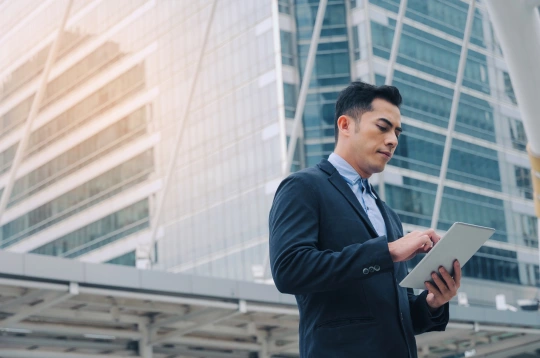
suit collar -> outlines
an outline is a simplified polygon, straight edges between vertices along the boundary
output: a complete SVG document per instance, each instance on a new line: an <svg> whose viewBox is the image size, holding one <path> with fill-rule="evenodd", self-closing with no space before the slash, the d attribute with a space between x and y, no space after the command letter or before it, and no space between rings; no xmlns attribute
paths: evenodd
<svg viewBox="0 0 540 358"><path fill-rule="evenodd" d="M320 169L329 175L329 176L334 174L337 170L328 160L324 159L322 159L317 165Z"/></svg>
<svg viewBox="0 0 540 358"><path fill-rule="evenodd" d="M360 217L367 227L373 237L377 237L379 236L370 221L369 218L349 186L334 166L327 160L323 159L317 166L330 177L327 179L332 183L335 188L340 192L354 209L354 210ZM379 194L372 188L372 189L377 198L376 203L383 217L385 223L387 234L387 238L388 242L394 241L398 238L395 237L391 222L386 209L386 204L380 198Z"/></svg>
<svg viewBox="0 0 540 358"><path fill-rule="evenodd" d="M360 217L368 229L373 238L379 236L370 221L367 214L361 206L357 198L345 180L341 176L334 166L324 158L317 166L324 172L329 175L328 179L333 186L341 193L353 208L354 210Z"/></svg>

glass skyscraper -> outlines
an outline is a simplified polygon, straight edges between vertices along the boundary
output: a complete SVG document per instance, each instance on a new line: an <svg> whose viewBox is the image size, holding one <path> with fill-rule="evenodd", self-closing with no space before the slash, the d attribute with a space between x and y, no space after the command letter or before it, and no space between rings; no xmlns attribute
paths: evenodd
<svg viewBox="0 0 540 358"><path fill-rule="evenodd" d="M148 256L151 247L157 247L155 268L252 281L253 266L263 263L267 249L267 215L275 188L279 184L285 140L281 64L279 48L278 4L266 1L74 0L64 30L58 31L69 1L28 1L0 2L0 190L11 187L7 208L0 213L0 249L58 256L92 262L106 262L134 266L138 257ZM41 84L49 51L58 38L59 47L51 68L43 100L38 103L33 100ZM13 165L19 143L25 138L24 128L33 106L38 108L20 165ZM169 182L160 216L155 215L169 173ZM184 131L180 138L178 152L173 150L179 129ZM198 61L203 41L206 45L200 66ZM160 226L152 239L152 222ZM187 116L182 115L188 105L191 110Z"/></svg>
<svg viewBox="0 0 540 358"><path fill-rule="evenodd" d="M68 2L58 1L2 2L0 44L2 48L0 61L2 85L0 91L0 185L3 190L12 184L7 205L1 216L0 245L1 249L75 258L81 258L112 243L145 230L149 227L150 195L157 190L155 175L155 145L159 139L152 129L155 116L152 102L157 92L153 75L148 65L149 57L156 52L156 45L147 40L137 40L128 24L137 23L150 7L142 1L115 2L108 4L110 11L105 11L100 1L74 1L66 27L58 37L58 28ZM57 55L49 74L48 83L41 101L35 101L50 50L57 37L59 41ZM10 177L19 143L26 137L28 143L11 182ZM25 136L24 126L33 106L38 109L29 134Z"/></svg>
<svg viewBox="0 0 540 358"><path fill-rule="evenodd" d="M269 278L267 215L276 189L283 176L286 153L318 7L319 0L219 0L200 0L114 0L75 0L72 7L36 118L33 123L21 164L17 169L7 208L1 215L0 248L131 266L156 243L156 269L243 280ZM463 269L472 287L526 290L540 286L537 224L533 208L529 161L525 151L526 138L508 72L483 3L477 3L474 17L440 215L437 229L446 230L455 220L497 228L496 234ZM392 83L403 93L402 120L404 133L384 176L386 202L398 212L406 230L430 227L469 3L461 0L408 0ZM334 149L334 107L338 92L354 79L383 85L386 76L399 6L398 0L328 0L302 119L302 128L291 169L313 166ZM67 1L30 1L0 2L0 130L0 188L7 187L12 163L44 69L49 49L55 40ZM174 151L177 131L182 130L178 150ZM161 196L165 197L160 216L156 215ZM373 184L380 185L381 178L374 175ZM199 51L204 47L199 67Z"/></svg>

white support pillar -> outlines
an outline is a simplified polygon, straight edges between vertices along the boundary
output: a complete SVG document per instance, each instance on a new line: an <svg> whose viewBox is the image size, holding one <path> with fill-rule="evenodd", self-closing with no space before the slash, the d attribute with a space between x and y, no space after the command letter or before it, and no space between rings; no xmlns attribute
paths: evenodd
<svg viewBox="0 0 540 358"><path fill-rule="evenodd" d="M150 345L150 334L151 330L147 325L143 324L139 324L138 328L141 335L141 339L139 341L139 356L143 358L153 358L153 347L151 343Z"/></svg>
<svg viewBox="0 0 540 358"><path fill-rule="evenodd" d="M515 0L511 2L500 0L487 0L486 4L494 30L499 41L508 69L528 140L527 148L530 158L532 168L531 172L534 190L535 209L536 215L539 219L538 224L538 233L540 242L540 136L540 122L538 114L538 85L540 81L540 70L538 66L538 60L540 56L540 24L539 11L536 7L540 5L540 0Z"/></svg>
<svg viewBox="0 0 540 358"><path fill-rule="evenodd" d="M399 50L399 46L402 32L403 24L403 18L404 20L407 4L407 0L401 0L394 35L390 56L387 69L385 81L385 85L391 85L393 80L394 68ZM386 201L386 197L384 181L384 171L378 174L378 193L382 201Z"/></svg>
<svg viewBox="0 0 540 358"><path fill-rule="evenodd" d="M444 189L450 154L451 154L452 141L459 105L463 77L466 64L469 42L474 18L475 8L475 0L471 0L468 11L462 47L455 85L448 127L446 137L437 190L433 212L431 227L436 230L437 228Z"/></svg>
<svg viewBox="0 0 540 358"><path fill-rule="evenodd" d="M270 345L268 332L258 332L257 335L257 339L261 345L261 348L259 352L259 358L271 358L270 349Z"/></svg>
<svg viewBox="0 0 540 358"><path fill-rule="evenodd" d="M156 255L155 250L155 244L156 236L164 205L165 198L170 185L171 178L173 173L184 131L185 125L190 109L198 78L210 31L213 21L217 5L217 0L214 0L211 6L210 15L205 31L201 48L198 55L198 59L195 67L193 76L190 83L187 101L183 112L179 118L179 122L173 148L171 152L171 157L168 164L165 176L163 189L158 194L158 199L156 205L156 211L152 219L151 224L152 226L150 238L150 247L148 252L150 252L149 263L150 268L154 263Z"/></svg>
<svg viewBox="0 0 540 358"><path fill-rule="evenodd" d="M324 17L328 0L320 0L314 27L303 76L294 118L293 126L287 151L287 156L282 171L285 178L290 173L290 168L292 164L301 127L303 114L312 71L314 65Z"/></svg>
<svg viewBox="0 0 540 358"><path fill-rule="evenodd" d="M12 163L8 174L8 178L0 199L0 222L8 203L15 181L17 171L23 159L31 131L32 124L39 111L43 97L45 93L48 81L49 74L57 54L61 37L67 22L72 6L73 0L68 0L62 21L59 27L57 36L50 49L48 55L43 72L40 85L33 99L29 114L24 127L22 136L17 147L16 153Z"/></svg>

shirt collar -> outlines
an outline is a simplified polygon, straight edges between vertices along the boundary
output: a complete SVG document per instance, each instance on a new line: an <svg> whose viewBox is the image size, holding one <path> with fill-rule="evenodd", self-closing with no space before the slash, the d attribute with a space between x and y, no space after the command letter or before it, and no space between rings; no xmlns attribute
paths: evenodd
<svg viewBox="0 0 540 358"><path fill-rule="evenodd" d="M340 156L334 152L329 155L328 160L336 169L339 173L349 184L354 185L360 180L363 179L349 163ZM377 199L377 198L373 191L369 188L370 195ZM363 185L360 182L359 185Z"/></svg>

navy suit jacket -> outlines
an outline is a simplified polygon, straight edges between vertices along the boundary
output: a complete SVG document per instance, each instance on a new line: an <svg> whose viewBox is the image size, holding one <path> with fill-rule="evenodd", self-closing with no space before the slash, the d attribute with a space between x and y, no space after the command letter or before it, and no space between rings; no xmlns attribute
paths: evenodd
<svg viewBox="0 0 540 358"><path fill-rule="evenodd" d="M388 236L378 236L367 215L349 186L332 164L324 159L318 165L292 174L282 182L276 192L269 219L270 239L270 263L275 284L281 293L295 294L300 314L299 336L301 357L341 358L356 357L418 357L414 335L429 331L443 331L448 323L448 304L439 309L435 317L431 315L426 302L427 290L416 297L411 289L402 288L397 284L408 274L405 262L393 263L387 244L403 236L402 224L397 214L380 200L376 201L385 221Z"/></svg>

